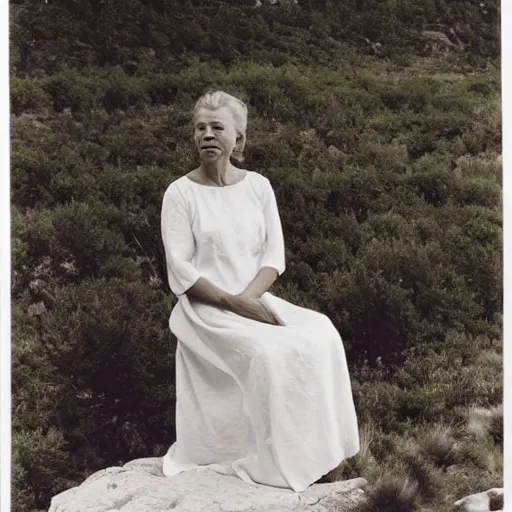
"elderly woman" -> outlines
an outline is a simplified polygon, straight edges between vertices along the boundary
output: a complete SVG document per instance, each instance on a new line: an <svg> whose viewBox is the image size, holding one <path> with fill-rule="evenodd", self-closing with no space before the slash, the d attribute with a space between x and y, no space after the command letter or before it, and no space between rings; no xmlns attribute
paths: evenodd
<svg viewBox="0 0 512 512"><path fill-rule="evenodd" d="M199 167L171 183L165 192L162 209L161 224L170 288L180 298L170 314L169 325L178 340L176 355L176 441L164 457L163 472L168 477L188 469L204 466L238 476L246 482L302 491L359 450L358 430L344 348L339 334L325 315L292 304L269 293L269 288L285 268L283 235L275 196L269 180L258 173L233 166L230 159L241 161L246 138L247 108L241 101L223 91L201 96L194 109L194 137L201 161Z"/></svg>

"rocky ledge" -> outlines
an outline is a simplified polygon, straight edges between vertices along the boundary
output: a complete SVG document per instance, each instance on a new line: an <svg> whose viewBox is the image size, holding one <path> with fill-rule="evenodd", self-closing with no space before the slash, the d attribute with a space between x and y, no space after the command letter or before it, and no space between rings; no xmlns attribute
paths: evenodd
<svg viewBox="0 0 512 512"><path fill-rule="evenodd" d="M358 504L364 500L363 487L367 484L363 478L331 483L315 484L302 493L267 487L257 487L247 484L237 477L223 474L204 468L188 471L170 478L163 476L161 468L162 458L145 458L135 460L120 467L111 467L93 474L80 485L63 492L52 499L49 512L112 512L120 510L124 512L287 512L327 512L333 510L340 512L353 512Z"/></svg>

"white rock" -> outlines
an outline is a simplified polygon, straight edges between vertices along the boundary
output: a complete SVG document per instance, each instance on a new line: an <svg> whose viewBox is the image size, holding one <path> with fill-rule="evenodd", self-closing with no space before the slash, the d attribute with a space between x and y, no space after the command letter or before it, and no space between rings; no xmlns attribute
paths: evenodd
<svg viewBox="0 0 512 512"><path fill-rule="evenodd" d="M340 512L353 512L356 505L365 499L363 488L367 483L363 478L331 483L315 484L302 493L296 493L290 490L248 485L237 477L220 473L204 468L184 472L171 478L164 477L161 470L162 458L145 458L132 461L121 467L111 467L93 474L80 485L63 492L52 499L49 512L112 512L120 510L124 512L268 512L327 512L333 510Z"/></svg>
<svg viewBox="0 0 512 512"><path fill-rule="evenodd" d="M503 508L504 488L493 488L486 491L468 496L458 501L454 504L458 511L463 512L489 512L492 510L497 512L502 512L501 509L498 511L493 505L497 505Z"/></svg>

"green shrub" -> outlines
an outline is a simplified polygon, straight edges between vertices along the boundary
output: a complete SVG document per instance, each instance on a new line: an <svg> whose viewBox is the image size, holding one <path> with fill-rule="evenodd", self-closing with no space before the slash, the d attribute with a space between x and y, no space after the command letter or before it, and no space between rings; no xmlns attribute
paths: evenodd
<svg viewBox="0 0 512 512"><path fill-rule="evenodd" d="M148 103L147 87L145 81L137 79L133 77L128 77L120 67L114 67L109 74L103 98L103 107L107 112L111 112L117 109L124 110L134 106L139 106Z"/></svg>
<svg viewBox="0 0 512 512"><path fill-rule="evenodd" d="M96 468L152 453L154 445L166 445L173 441L173 398L174 381L173 358L174 346L167 328L168 304L161 292L142 284L117 279L83 280L79 285L67 286L54 290L54 302L41 317L40 342L44 344L48 357L61 377L63 387L55 404L55 409L69 445L69 450L79 455L77 462L79 469Z"/></svg>
<svg viewBox="0 0 512 512"><path fill-rule="evenodd" d="M13 459L12 463L13 467L13 510L20 511L44 508L47 503L47 497L60 493L77 482L63 475L70 475L71 457L62 432L52 426L48 431L38 428L32 431L23 430L13 433L12 446Z"/></svg>
<svg viewBox="0 0 512 512"><path fill-rule="evenodd" d="M82 112L95 107L98 100L98 95L99 89L98 84L92 87L90 81L86 79L77 79L76 74L73 70L69 70L49 76L45 81L44 86L45 91L52 97L53 109L57 112L61 112L65 109L69 108L73 112Z"/></svg>
<svg viewBox="0 0 512 512"><path fill-rule="evenodd" d="M40 112L51 108L51 100L49 95L43 88L42 83L38 80L30 78L19 78L12 75L10 85L10 99L11 113L15 115L19 115L23 113L34 112Z"/></svg>

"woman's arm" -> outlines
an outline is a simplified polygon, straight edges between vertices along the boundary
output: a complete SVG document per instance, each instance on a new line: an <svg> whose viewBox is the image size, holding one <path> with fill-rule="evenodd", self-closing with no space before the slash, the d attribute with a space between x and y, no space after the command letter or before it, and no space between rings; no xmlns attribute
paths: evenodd
<svg viewBox="0 0 512 512"><path fill-rule="evenodd" d="M263 177L262 189L263 205L263 212L265 221L266 237L265 246L260 263L260 268L257 274L241 294L258 299L266 292L267 292L275 281L285 270L285 253L283 232L274 191L268 179Z"/></svg>
<svg viewBox="0 0 512 512"><path fill-rule="evenodd" d="M257 299L261 297L264 293L268 291L277 278L278 276L278 272L275 268L271 267L262 267L256 276L249 284L242 293L242 295Z"/></svg>
<svg viewBox="0 0 512 512"><path fill-rule="evenodd" d="M204 277L200 277L185 293L189 298L194 298L211 305L223 308L226 308L230 294L215 285L210 281Z"/></svg>
<svg viewBox="0 0 512 512"><path fill-rule="evenodd" d="M191 227L186 201L176 184L171 184L166 191L163 198L161 213L161 234L165 252L168 282L171 290L177 296L184 294L201 276L192 263L195 250L195 242Z"/></svg>

